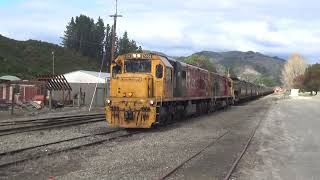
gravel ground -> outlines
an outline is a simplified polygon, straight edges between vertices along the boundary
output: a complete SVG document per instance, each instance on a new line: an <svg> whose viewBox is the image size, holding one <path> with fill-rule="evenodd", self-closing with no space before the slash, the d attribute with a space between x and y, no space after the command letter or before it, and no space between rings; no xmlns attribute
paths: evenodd
<svg viewBox="0 0 320 180"><path fill-rule="evenodd" d="M216 144L209 148L207 152L189 162L182 170L177 172L172 178L179 178L184 179L190 176L189 172L193 172L191 175L200 175L196 173L204 173L211 176L210 180L215 177L222 177L231 165L239 151L247 139L250 132L257 123L259 118L275 101L275 97L271 96L240 106L238 106L206 116L194 118L155 130L148 130L128 138L123 138L110 142L57 155L46 157L0 170L0 178L17 179L46 179L51 176L61 179L156 179L165 174L171 169L207 145L220 135L230 130L230 134ZM68 128L62 132L59 130L52 130L50 134L46 132L41 135L39 131L31 137L15 140L23 137L13 137L7 140L6 144L16 141L10 145L6 145L6 147L14 147L21 142L24 146L38 143L38 138L42 139L41 143L69 137L72 135L76 136L85 132L101 131L107 129L105 124L101 124L97 123L94 127L88 125L75 127L72 131ZM198 169L203 168L203 163L211 166L205 166L204 172ZM26 139L29 143L23 143ZM210 168L214 161L214 167ZM203 162L199 167L199 162ZM192 171L188 171L190 167Z"/></svg>
<svg viewBox="0 0 320 180"><path fill-rule="evenodd" d="M106 127L106 122L102 121L104 122L99 122L86 124L67 127L48 130L44 130L28 132L4 136L0 136L0 153L28 147L52 142L59 141L72 138L94 133L105 132L111 129Z"/></svg>
<svg viewBox="0 0 320 180"><path fill-rule="evenodd" d="M319 133L320 125L320 99L317 97L297 97L299 98L287 99L280 101L272 107L270 112L257 131L255 136L245 155L240 162L236 171L233 175L235 179L284 179L311 180L320 179L320 173L319 169L320 165L320 131Z"/></svg>

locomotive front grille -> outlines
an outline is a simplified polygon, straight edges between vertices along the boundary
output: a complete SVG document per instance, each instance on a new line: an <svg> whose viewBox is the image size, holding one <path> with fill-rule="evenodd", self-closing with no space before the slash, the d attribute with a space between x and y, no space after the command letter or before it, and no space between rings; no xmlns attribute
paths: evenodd
<svg viewBox="0 0 320 180"><path fill-rule="evenodd" d="M130 109L124 112L124 117L126 121L134 120L134 115L132 110Z"/></svg>

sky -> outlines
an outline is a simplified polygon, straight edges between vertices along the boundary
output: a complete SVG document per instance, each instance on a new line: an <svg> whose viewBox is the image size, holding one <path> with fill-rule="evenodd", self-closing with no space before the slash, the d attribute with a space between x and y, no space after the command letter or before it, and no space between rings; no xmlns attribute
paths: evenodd
<svg viewBox="0 0 320 180"><path fill-rule="evenodd" d="M163 0L159 1L143 0L119 0L119 6L118 13L124 16L118 20L117 31L119 35L128 30L129 36L145 49L159 51L174 56L185 56L202 50L215 51L251 51L260 52L272 56L278 56L286 59L291 54L297 52L303 55L309 63L320 63L320 1L314 0L209 0ZM66 26L72 17L83 14L96 19L100 16L107 23L112 24L112 19L108 16L115 13L115 0L0 0L0 34L14 39L21 40L35 39L60 44Z"/></svg>

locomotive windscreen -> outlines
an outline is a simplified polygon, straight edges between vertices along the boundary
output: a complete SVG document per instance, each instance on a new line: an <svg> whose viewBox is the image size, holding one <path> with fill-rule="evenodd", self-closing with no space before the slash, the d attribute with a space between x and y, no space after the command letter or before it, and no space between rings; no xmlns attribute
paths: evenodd
<svg viewBox="0 0 320 180"><path fill-rule="evenodd" d="M151 73L151 61L149 60L138 60L134 59L132 60L128 59L130 60L126 60L124 64L125 66L125 72L134 73Z"/></svg>

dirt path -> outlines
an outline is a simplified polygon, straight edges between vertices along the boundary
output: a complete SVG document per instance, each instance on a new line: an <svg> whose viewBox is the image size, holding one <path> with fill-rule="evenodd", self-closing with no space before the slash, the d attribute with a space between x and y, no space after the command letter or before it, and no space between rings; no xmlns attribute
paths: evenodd
<svg viewBox="0 0 320 180"><path fill-rule="evenodd" d="M320 163L320 99L316 98L297 98L295 99L291 99L281 100L271 108L267 117L263 122L257 132L254 139L247 152L241 161L234 175L234 179L293 179L297 180L308 179L320 179L320 170L319 172Z"/></svg>

